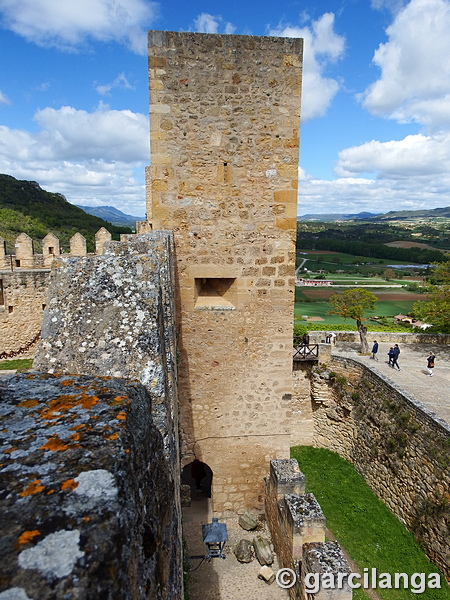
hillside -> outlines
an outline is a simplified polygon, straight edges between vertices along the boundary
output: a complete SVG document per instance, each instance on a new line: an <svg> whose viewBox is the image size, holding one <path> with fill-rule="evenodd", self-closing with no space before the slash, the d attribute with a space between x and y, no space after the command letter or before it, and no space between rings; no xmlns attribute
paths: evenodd
<svg viewBox="0 0 450 600"><path fill-rule="evenodd" d="M321 214L305 214L297 217L297 221L313 221L326 222L364 220L374 222L399 221L406 221L424 219L437 219L442 218L446 219L450 218L450 207L441 207L443 208L413 210L391 211L384 213L376 213L362 212L355 214L343 214L339 213Z"/></svg>
<svg viewBox="0 0 450 600"><path fill-rule="evenodd" d="M104 220L117 226L135 228L136 221L144 221L145 217L132 216L124 213L112 206L84 206L76 205L87 213L101 218Z"/></svg>
<svg viewBox="0 0 450 600"><path fill-rule="evenodd" d="M318 221L322 222L335 221L360 220L371 219L376 219L382 213L359 212L361 213L353 214L330 213L328 214L306 214L298 216L297 219L299 221Z"/></svg>
<svg viewBox="0 0 450 600"><path fill-rule="evenodd" d="M93 251L95 234L102 226L110 231L114 239L119 239L119 233L132 233L131 228L115 226L98 217L89 214L68 202L62 194L46 192L36 182L18 180L8 175L0 174L0 236L6 240L8 252L13 252L15 238L22 232L27 233L35 242L35 252L40 251L40 240L52 231L59 239L62 247L68 248L70 239L76 232L80 232L87 240L88 251Z"/></svg>

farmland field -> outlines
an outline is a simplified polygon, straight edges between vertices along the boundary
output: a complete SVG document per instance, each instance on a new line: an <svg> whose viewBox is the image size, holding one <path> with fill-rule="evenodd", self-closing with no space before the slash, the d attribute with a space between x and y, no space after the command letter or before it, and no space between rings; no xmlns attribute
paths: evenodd
<svg viewBox="0 0 450 600"><path fill-rule="evenodd" d="M294 315L296 320L307 316L307 320L322 322L325 324L354 324L353 319L344 319L336 315L331 315L327 314L331 307L327 301L333 294L343 292L344 288L329 287L325 288L305 287L298 287L296 290L296 298ZM374 311L367 311L366 316L392 317L398 314L406 314L412 310L415 302L427 300L424 294L412 293L401 289L377 288L370 288L370 290L380 300L376 303Z"/></svg>

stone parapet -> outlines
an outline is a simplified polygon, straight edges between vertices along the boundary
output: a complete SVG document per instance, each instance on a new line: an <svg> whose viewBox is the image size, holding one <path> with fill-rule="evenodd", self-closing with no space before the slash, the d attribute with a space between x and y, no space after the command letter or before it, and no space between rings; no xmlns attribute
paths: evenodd
<svg viewBox="0 0 450 600"><path fill-rule="evenodd" d="M295 579L294 585L288 589L292 600L297 599L301 594L306 599L305 578L308 573L322 573L331 569L342 576L350 571L339 545L335 542L325 542L326 520L321 508L313 494L304 492L305 486L305 477L301 472L296 459L271 460L270 476L266 481L266 516L281 569L290 569ZM334 596L340 599L351 598L351 592L349 596ZM299 493L291 493L296 489Z"/></svg>
<svg viewBox="0 0 450 600"><path fill-rule="evenodd" d="M375 337L380 342L396 343L404 345L407 344L450 344L450 334L426 333L419 330L413 330L406 332L369 332L370 335ZM359 332L355 331L335 331L335 342L360 342ZM316 344L326 341L326 334L334 329L330 328L330 330L318 331L313 331L309 332L310 344Z"/></svg>
<svg viewBox="0 0 450 600"><path fill-rule="evenodd" d="M329 541L322 543L305 543L303 550L303 558L301 568L302 596L303 600L351 600L352 596L352 589L348 583L348 576L351 572L350 566L339 544L334 541Z"/></svg>
<svg viewBox="0 0 450 600"><path fill-rule="evenodd" d="M151 411L152 398L141 384L111 378L74 375L51 375L39 373L0 379L2 453L0 470L2 478L2 543L0 595L10 598L107 598L121 600L147 597L159 600L178 600L183 598L178 529L172 519L177 514L175 476L166 459L163 437L153 423Z"/></svg>

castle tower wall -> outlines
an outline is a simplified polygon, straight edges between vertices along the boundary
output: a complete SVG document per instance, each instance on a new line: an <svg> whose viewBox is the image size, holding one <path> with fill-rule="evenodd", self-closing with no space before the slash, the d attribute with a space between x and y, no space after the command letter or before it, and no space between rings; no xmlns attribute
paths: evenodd
<svg viewBox="0 0 450 600"><path fill-rule="evenodd" d="M302 59L302 39L163 32L149 32L151 166L148 172L147 217L154 229L173 229L177 263L177 304L180 354L179 387L184 465L195 456L213 469L213 507L217 514L261 507L263 496L262 482L271 459L289 457L292 380L292 340L296 217Z"/></svg>

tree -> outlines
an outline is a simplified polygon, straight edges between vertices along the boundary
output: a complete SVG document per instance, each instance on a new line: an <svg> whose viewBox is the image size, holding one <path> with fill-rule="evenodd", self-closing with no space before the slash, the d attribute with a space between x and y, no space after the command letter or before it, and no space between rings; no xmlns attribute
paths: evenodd
<svg viewBox="0 0 450 600"><path fill-rule="evenodd" d="M416 302L413 307L414 315L424 321L432 325L441 333L450 333L450 322L449 318L450 312L450 261L442 263L438 263L434 265L430 278L432 283L429 287L428 294L429 300Z"/></svg>
<svg viewBox="0 0 450 600"><path fill-rule="evenodd" d="M327 314L335 314L345 318L352 318L356 321L361 343L361 353L366 355L369 351L367 340L367 329L363 323L367 318L364 317L364 311L375 309L375 303L378 299L374 294L362 288L352 288L340 294L335 294L329 298L329 302L333 308Z"/></svg>
<svg viewBox="0 0 450 600"><path fill-rule="evenodd" d="M395 278L395 273L393 269L392 268L388 268L384 271L383 276L386 281L388 281Z"/></svg>

